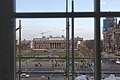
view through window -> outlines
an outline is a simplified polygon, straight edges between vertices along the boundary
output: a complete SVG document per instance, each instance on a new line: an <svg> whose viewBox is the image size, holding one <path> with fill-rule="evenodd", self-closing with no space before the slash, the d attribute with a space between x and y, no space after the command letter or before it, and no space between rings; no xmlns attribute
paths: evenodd
<svg viewBox="0 0 120 80"><path fill-rule="evenodd" d="M37 1L39 0L16 0L16 13L19 15L16 15L16 70L17 74L16 76L16 80L79 80L79 78L83 80L96 80L95 78L96 62L97 60L95 55L100 53L100 56L97 57L101 58L100 62L101 74L101 80L119 80L120 78L120 22L120 18L115 15L108 16L107 14L97 15L99 18L96 19L96 16L95 10L96 6L94 6L96 0L86 0L82 1L78 0L43 0ZM104 12L108 12L108 14L115 11L119 12L119 6L120 1L106 0L100 0L100 12ZM98 28L99 27L99 23L100 23L100 40L95 36L99 34L98 33L96 27ZM99 47L95 45L98 44L100 43L99 48L101 49L95 50ZM101 19L99 20L101 21L98 20L98 26L96 26L97 24L97 19ZM100 51L101 52L97 53L96 52L100 50ZM74 5L71 5L73 1ZM97 43L95 41L100 41ZM99 63L99 59L98 60Z"/></svg>

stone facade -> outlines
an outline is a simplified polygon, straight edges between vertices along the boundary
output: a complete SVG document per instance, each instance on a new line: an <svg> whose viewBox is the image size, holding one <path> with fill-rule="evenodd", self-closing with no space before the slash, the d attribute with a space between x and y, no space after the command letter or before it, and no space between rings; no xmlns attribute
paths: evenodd
<svg viewBox="0 0 120 80"><path fill-rule="evenodd" d="M103 40L104 38L103 43L103 48L104 46L103 50L106 52L113 53L117 55L120 55L120 20L119 23L115 25L108 28L108 31L104 32L103 33Z"/></svg>
<svg viewBox="0 0 120 80"><path fill-rule="evenodd" d="M49 37L45 38L47 37L43 37L41 38L34 38L33 41L33 45L34 49L39 50L53 49L66 49L66 39L63 37ZM75 42L74 46L75 44L74 48L77 49L78 48L78 44L77 46L79 40L84 40L81 38L77 37L76 39L75 37L75 41L74 44ZM71 39L70 42L70 49L71 47L72 43L71 45Z"/></svg>

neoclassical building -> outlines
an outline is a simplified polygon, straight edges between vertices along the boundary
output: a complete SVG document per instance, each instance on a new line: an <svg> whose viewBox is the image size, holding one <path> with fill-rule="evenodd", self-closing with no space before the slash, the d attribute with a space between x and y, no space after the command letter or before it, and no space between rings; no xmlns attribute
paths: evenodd
<svg viewBox="0 0 120 80"><path fill-rule="evenodd" d="M60 37L51 37L53 36L47 37L43 36L42 38L34 38L33 41L33 46L35 51L35 49L37 50L41 50L44 49L42 50L47 49L66 49L66 40L64 36ZM78 47L78 41L83 41L83 38L82 38L76 37L78 38L75 38L74 44L74 48L77 49ZM71 39L70 41L70 49L71 47Z"/></svg>
<svg viewBox="0 0 120 80"><path fill-rule="evenodd" d="M105 52L109 52L116 53L114 54L120 55L120 20L119 23L113 26L108 27L108 30L105 32L103 32L103 40L104 38L103 43L103 47L105 48L103 48Z"/></svg>

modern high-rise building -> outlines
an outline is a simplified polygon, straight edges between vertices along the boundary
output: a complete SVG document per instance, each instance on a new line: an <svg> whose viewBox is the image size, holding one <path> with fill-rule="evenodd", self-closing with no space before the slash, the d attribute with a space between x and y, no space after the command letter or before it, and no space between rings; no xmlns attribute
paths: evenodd
<svg viewBox="0 0 120 80"><path fill-rule="evenodd" d="M104 32L108 31L108 27L114 27L117 23L117 18L115 17L106 17L103 21L103 32Z"/></svg>

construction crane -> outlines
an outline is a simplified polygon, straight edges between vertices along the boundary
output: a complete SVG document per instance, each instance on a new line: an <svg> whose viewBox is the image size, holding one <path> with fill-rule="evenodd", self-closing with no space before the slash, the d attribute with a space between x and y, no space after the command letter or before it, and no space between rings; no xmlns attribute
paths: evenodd
<svg viewBox="0 0 120 80"><path fill-rule="evenodd" d="M50 32L48 31L44 32L41 33L42 37L43 37L44 34Z"/></svg>

